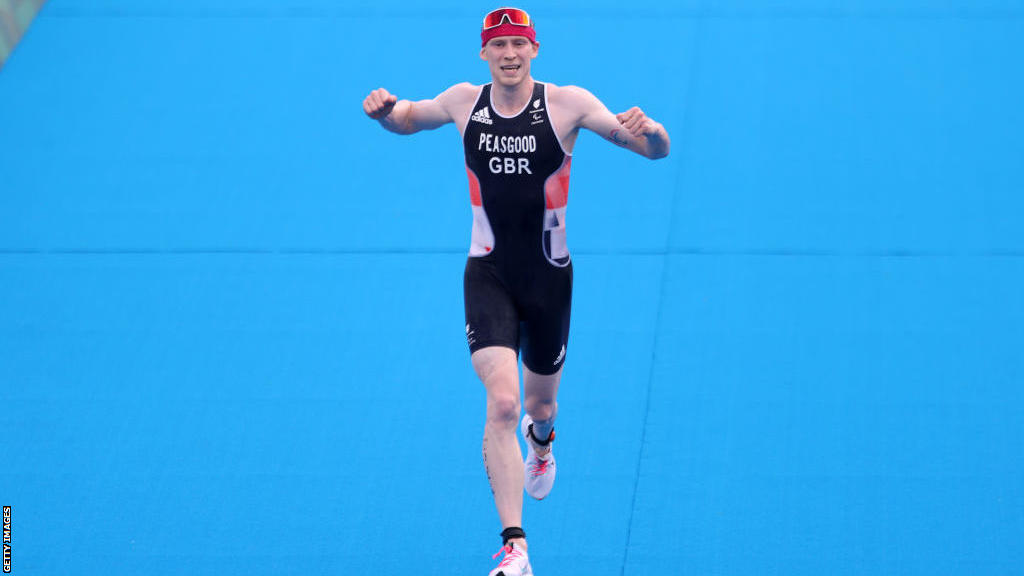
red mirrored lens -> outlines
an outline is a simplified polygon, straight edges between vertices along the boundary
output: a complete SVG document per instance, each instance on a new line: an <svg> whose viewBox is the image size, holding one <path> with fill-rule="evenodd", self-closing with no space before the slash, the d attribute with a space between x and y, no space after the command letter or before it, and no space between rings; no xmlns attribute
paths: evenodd
<svg viewBox="0 0 1024 576"><path fill-rule="evenodd" d="M485 30L500 26L504 20L507 20L510 24L527 27L531 25L531 21L529 16L525 11L512 8L503 8L491 12L486 15L484 19L483 26Z"/></svg>

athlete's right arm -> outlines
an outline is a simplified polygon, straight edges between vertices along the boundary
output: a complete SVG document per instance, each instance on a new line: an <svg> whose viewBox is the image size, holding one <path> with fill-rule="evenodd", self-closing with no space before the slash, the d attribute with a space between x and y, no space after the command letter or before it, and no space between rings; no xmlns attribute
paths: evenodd
<svg viewBox="0 0 1024 576"><path fill-rule="evenodd" d="M453 121L453 109L459 109L468 84L460 84L450 88L433 99L416 101L400 100L383 88L372 91L364 100L363 105L364 111L370 118L378 120L385 129L400 134L410 134L423 130L432 130Z"/></svg>

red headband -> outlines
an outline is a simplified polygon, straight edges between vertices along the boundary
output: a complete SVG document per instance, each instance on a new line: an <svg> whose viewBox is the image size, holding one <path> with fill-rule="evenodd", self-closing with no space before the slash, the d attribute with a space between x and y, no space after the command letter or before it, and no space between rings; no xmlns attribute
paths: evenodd
<svg viewBox="0 0 1024 576"><path fill-rule="evenodd" d="M536 35L534 27L528 27L513 25L506 22L495 28L481 31L482 46L485 46L490 39L501 36L520 36L525 37L533 43L536 43Z"/></svg>

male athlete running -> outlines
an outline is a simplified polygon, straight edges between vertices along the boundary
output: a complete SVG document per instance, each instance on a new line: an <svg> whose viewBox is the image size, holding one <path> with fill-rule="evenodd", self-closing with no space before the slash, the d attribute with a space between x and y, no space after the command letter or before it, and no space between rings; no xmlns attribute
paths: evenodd
<svg viewBox="0 0 1024 576"><path fill-rule="evenodd" d="M568 342L573 269L565 239L565 215L572 150L580 129L585 128L618 145L652 159L666 157L670 144L666 130L636 107L618 115L612 114L597 98L583 88L536 82L529 71L539 48L532 19L523 10L502 7L487 14L483 21L481 58L488 62L493 82L479 87L463 82L426 101L399 100L382 87L371 92L362 103L365 113L391 132L409 134L454 123L462 135L473 215L471 244L464 276L466 332L474 369L487 390L487 408L483 444L484 461L502 528L504 558L489 576L520 576L532 574L521 519L524 487L533 498L542 499L551 491L555 476L555 460L551 450L557 406L556 398ZM518 354L522 353L525 414L519 426L528 446L525 463L515 435L520 413Z"/></svg>

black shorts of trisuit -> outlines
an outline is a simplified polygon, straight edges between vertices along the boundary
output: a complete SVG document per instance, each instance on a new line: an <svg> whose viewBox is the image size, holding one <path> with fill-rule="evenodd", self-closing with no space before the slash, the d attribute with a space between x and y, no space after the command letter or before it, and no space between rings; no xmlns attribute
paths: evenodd
<svg viewBox="0 0 1024 576"><path fill-rule="evenodd" d="M485 258L469 257L464 274L464 295L467 339L471 353L489 346L501 346L510 348L521 354L524 365L535 373L547 375L557 372L565 361L569 333L572 289L572 264L562 267L546 265L534 266L513 278L503 278L497 266Z"/></svg>

